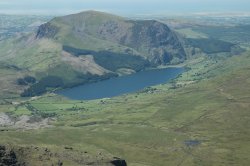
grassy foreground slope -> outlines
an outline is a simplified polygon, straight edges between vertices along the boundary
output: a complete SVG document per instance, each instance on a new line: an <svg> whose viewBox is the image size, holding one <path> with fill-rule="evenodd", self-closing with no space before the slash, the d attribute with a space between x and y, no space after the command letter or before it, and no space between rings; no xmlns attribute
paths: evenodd
<svg viewBox="0 0 250 166"><path fill-rule="evenodd" d="M51 95L44 96L36 100L28 102L23 106L19 106L12 115L29 114L55 113L57 120L51 123L54 127L37 130L27 130L23 131L10 129L1 133L0 138L0 144L16 144L24 146L31 145L42 147L48 147L55 150L61 147L68 146L80 151L90 151L94 154L98 154L100 151L117 156L121 156L126 159L128 165L177 165L181 166L202 165L239 165L246 166L249 164L250 144L249 138L250 116L250 52L243 55L231 57L231 58L215 63L211 60L204 61L194 64L190 64L191 70L185 73L174 82L170 84L156 86L155 89L149 89L142 92L118 97L110 99L106 99L90 101L74 101ZM5 107L11 112L12 106L6 104ZM30 106L36 110L36 112L29 111ZM64 162L68 162L65 157Z"/></svg>

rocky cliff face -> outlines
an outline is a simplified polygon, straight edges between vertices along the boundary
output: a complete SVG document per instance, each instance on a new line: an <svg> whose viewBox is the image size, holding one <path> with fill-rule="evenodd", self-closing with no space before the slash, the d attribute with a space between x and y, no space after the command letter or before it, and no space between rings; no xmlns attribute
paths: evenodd
<svg viewBox="0 0 250 166"><path fill-rule="evenodd" d="M3 166L21 166L20 162L19 165L17 159L15 152L12 150L7 149L5 146L0 146L0 165Z"/></svg>
<svg viewBox="0 0 250 166"><path fill-rule="evenodd" d="M59 29L58 27L54 26L50 23L44 23L46 24L41 25L38 30L36 36L36 38L44 38L42 37L50 38L54 38L57 33L58 33Z"/></svg>
<svg viewBox="0 0 250 166"><path fill-rule="evenodd" d="M148 21L133 21L132 34L129 38L125 40L124 44L125 44L131 47L135 47L138 51L144 52L145 51L148 55L148 60L156 64L164 64L168 63L175 57L181 60L184 60L186 55L182 46L175 33L170 30L167 25L161 23L156 21L150 20Z"/></svg>
<svg viewBox="0 0 250 166"><path fill-rule="evenodd" d="M101 38L105 40L108 40L113 42L117 42L122 45L132 48L143 54L147 57L149 61L155 64L164 64L168 63L175 57L181 61L185 60L186 56L185 52L181 43L174 32L171 31L168 26L164 24L157 21L152 20L132 21L126 21L126 26L118 21L112 21L107 21L102 24L99 29L98 33Z"/></svg>

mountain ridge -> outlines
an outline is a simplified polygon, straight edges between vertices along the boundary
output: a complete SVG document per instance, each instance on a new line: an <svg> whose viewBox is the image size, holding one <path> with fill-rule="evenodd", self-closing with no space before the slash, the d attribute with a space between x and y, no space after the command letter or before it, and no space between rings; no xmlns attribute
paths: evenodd
<svg viewBox="0 0 250 166"><path fill-rule="evenodd" d="M81 49L106 50L110 50L114 52L124 52L128 50L134 54L136 54L146 58L152 63L157 65L162 64L169 64L173 58L177 58L181 61L185 60L186 54L183 47L176 34L166 25L155 20L131 20L110 14L93 11L88 11L75 14L56 18L49 22L40 26L37 33L37 38L51 38L63 43L65 45ZM87 41L99 46L96 49L93 45L92 47L85 43ZM71 41L74 39L82 43L80 45ZM119 48L113 48L116 47L124 47L119 50ZM71 40L66 38L70 36Z"/></svg>

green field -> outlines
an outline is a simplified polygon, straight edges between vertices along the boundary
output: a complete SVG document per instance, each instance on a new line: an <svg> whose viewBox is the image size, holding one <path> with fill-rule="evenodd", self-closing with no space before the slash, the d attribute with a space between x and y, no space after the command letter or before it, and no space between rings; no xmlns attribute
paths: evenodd
<svg viewBox="0 0 250 166"><path fill-rule="evenodd" d="M199 60L194 60L186 64L191 69L183 74L174 81L168 84L159 85L150 93L145 91L108 99L88 101L75 101L66 99L56 95L46 95L32 101L27 101L25 105L18 107L15 111L10 104L1 105L1 110L8 110L13 113L12 116L17 116L31 114L34 116L52 116L58 120L51 122L54 127L46 129L18 131L11 129L0 135L0 144L12 144L21 146L32 145L42 147L48 147L53 150L61 147L68 146L81 151L88 150L94 154L100 151L124 158L129 165L183 165L187 166L196 165L238 165L247 166L250 161L248 157L250 153L249 129L250 125L249 112L250 105L249 101L250 97L250 52L243 55L221 60L204 57ZM37 110L33 112L28 105ZM191 141L191 145L187 144ZM192 144L192 141L197 143Z"/></svg>

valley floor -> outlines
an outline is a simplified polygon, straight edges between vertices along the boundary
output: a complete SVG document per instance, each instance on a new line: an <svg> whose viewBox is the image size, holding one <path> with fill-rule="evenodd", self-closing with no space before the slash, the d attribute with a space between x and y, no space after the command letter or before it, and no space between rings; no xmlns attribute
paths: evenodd
<svg viewBox="0 0 250 166"><path fill-rule="evenodd" d="M79 152L88 152L89 156L97 156L101 154L107 154L104 159L114 156L124 158L129 166L156 165L190 166L233 165L247 166L250 162L249 156L250 152L250 85L250 52L221 60L210 58L201 59L187 65L190 69L171 83L159 85L140 92L113 98L88 101L79 101L69 100L53 94L47 94L39 98L22 102L18 98L15 102L8 100L1 101L0 112L0 144L15 146L30 146L49 149L62 155L72 156L67 158L60 158L67 165L81 165L77 157L85 159ZM27 128L18 129L13 125L7 125L6 121L13 122L6 117L17 118L21 116L27 116L32 117L27 125L34 123L40 123L46 118L50 127L37 129ZM39 157L31 155L29 158L24 156L24 160L32 165L38 164ZM63 147L69 147L72 151L63 149ZM53 162L48 159L44 164ZM103 158L98 156L98 162Z"/></svg>

